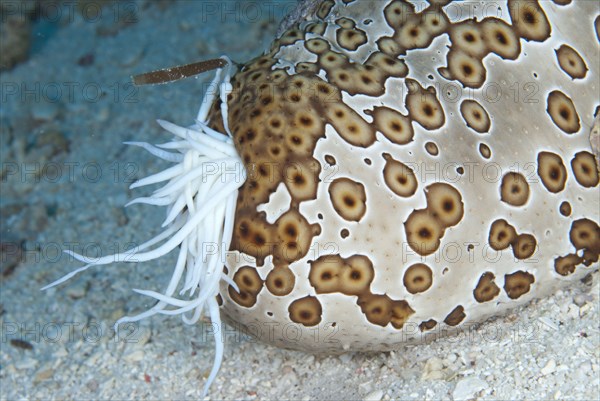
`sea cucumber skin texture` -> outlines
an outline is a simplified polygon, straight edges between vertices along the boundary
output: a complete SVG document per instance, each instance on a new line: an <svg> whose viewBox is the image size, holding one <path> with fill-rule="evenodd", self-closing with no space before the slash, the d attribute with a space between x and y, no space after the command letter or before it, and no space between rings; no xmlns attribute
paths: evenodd
<svg viewBox="0 0 600 401"><path fill-rule="evenodd" d="M226 263L227 274L240 286L240 294L224 282L221 288L222 311L233 325L277 346L319 352L388 350L455 332L551 293L597 269L600 248L598 162L590 141L599 100L598 7L594 2L577 2L564 6L549 1L497 2L492 10L443 1L415 4L401 1L324 1L313 16L283 33L265 55L247 63L233 79L234 93L228 104L236 146L250 173L239 197L232 249ZM215 106L211 124L220 127ZM301 80L304 86L295 91L294 85Z"/></svg>

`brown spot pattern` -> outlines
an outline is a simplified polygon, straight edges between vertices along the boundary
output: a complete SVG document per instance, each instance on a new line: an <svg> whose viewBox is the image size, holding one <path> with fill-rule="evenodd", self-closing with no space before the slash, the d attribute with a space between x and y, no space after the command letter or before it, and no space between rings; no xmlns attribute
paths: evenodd
<svg viewBox="0 0 600 401"><path fill-rule="evenodd" d="M427 209L414 210L404 222L408 245L416 252L423 256L429 255L437 250L440 245L440 241L444 234L445 229L457 225L462 219L464 215L464 206L460 192L450 185L445 183L435 183L426 188Z"/></svg>
<svg viewBox="0 0 600 401"><path fill-rule="evenodd" d="M506 249L510 246L512 247L513 255L518 259L528 259L535 253L537 246L537 240L532 234L518 234L515 228L503 219L498 219L493 222L490 228L488 240L490 247L498 252Z"/></svg>
<svg viewBox="0 0 600 401"><path fill-rule="evenodd" d="M370 285L374 277L374 269L372 263L366 256L360 255L354 255L345 259L338 255L327 255L319 258L311 263L311 268L309 276L309 281L318 294L338 292L348 295L359 295L368 294Z"/></svg>
<svg viewBox="0 0 600 401"><path fill-rule="evenodd" d="M330 198L334 208L339 215L346 220L359 222L366 212L366 194L363 184L357 182L346 178L338 178L331 183L328 190Z"/></svg>
<svg viewBox="0 0 600 401"><path fill-rule="evenodd" d="M414 132L409 118L394 110L386 107L376 107L372 112L373 122L379 132L383 133L384 136L393 143L401 145L409 143L413 140Z"/></svg>
<svg viewBox="0 0 600 401"><path fill-rule="evenodd" d="M228 287L228 293L232 300L241 306L249 308L256 304L257 296L263 288L263 281L258 274L255 268L248 266L244 266L237 271L233 276L233 280L237 285L239 289L239 293L231 286Z"/></svg>
<svg viewBox="0 0 600 401"><path fill-rule="evenodd" d="M266 278L265 285L270 293L276 296L285 296L289 294L293 289L295 284L295 276L293 272L287 267L276 267L270 271Z"/></svg>
<svg viewBox="0 0 600 401"><path fill-rule="evenodd" d="M583 262L583 258L575 254L570 254L563 257L559 257L555 259L554 268L555 266L555 271L559 274L563 276L567 276L575 272L576 267Z"/></svg>
<svg viewBox="0 0 600 401"><path fill-rule="evenodd" d="M588 188L596 187L598 184L600 175L595 157L592 153L585 151L581 151L575 155L571 162L572 169L577 182L583 187Z"/></svg>
<svg viewBox="0 0 600 401"><path fill-rule="evenodd" d="M466 317L466 315L464 312L464 307L461 305L459 305L451 311L446 317L443 322L450 326L456 326L460 324Z"/></svg>
<svg viewBox="0 0 600 401"><path fill-rule="evenodd" d="M521 173L510 172L503 176L500 190L501 200L506 203L513 206L523 206L528 201L530 190L526 179Z"/></svg>
<svg viewBox="0 0 600 401"><path fill-rule="evenodd" d="M578 132L580 128L580 121L579 116L571 99L561 91L555 90L550 93L547 100L547 111L554 123L563 131L568 134L572 134Z"/></svg>
<svg viewBox="0 0 600 401"><path fill-rule="evenodd" d="M491 226L488 241L490 245L494 250L499 251L506 249L514 242L517 237L516 229L511 225L504 219L500 219L494 221Z"/></svg>
<svg viewBox="0 0 600 401"><path fill-rule="evenodd" d="M369 322L384 327L391 323L394 328L401 329L406 321L414 312L407 302L402 300L398 301L393 300L386 295L369 294L364 296L359 297L357 302Z"/></svg>
<svg viewBox="0 0 600 401"><path fill-rule="evenodd" d="M301 298L294 301L289 305L288 310L290 318L293 322L309 327L315 326L321 322L322 314L322 308L321 304L316 297L308 296Z"/></svg>
<svg viewBox="0 0 600 401"><path fill-rule="evenodd" d="M443 126L445 122L445 115L442 106L437 98L435 89L432 87L425 89L416 81L411 79L405 79L408 90L408 94L406 98L406 106L409 110L410 118L412 119L428 130L434 130Z"/></svg>
<svg viewBox="0 0 600 401"><path fill-rule="evenodd" d="M575 220L572 224L569 234L570 241L577 250L584 250L592 253L597 257L600 252L600 228L596 222L586 218Z"/></svg>
<svg viewBox="0 0 600 401"><path fill-rule="evenodd" d="M479 151L482 157L486 159L489 159L491 156L491 149L485 144L481 143L479 146Z"/></svg>
<svg viewBox="0 0 600 401"><path fill-rule="evenodd" d="M500 292L499 288L494 281L495 277L493 273L489 272L485 272L481 276L477 285L473 292L474 297L478 303L488 302L495 298Z"/></svg>
<svg viewBox="0 0 600 401"><path fill-rule="evenodd" d="M435 319L429 319L431 320L424 321L419 324L419 328L421 332L428 331L432 330L437 325L437 321L433 320Z"/></svg>
<svg viewBox="0 0 600 401"><path fill-rule="evenodd" d="M561 69L573 79L582 79L586 76L588 69L586 63L576 50L571 47L567 45L563 44L556 51L556 56Z"/></svg>
<svg viewBox="0 0 600 401"><path fill-rule="evenodd" d="M489 115L481 105L477 101L471 100L466 100L461 103L460 108L460 112L468 127L472 128L474 130L479 133L485 133L489 131L491 126L491 120Z"/></svg>
<svg viewBox="0 0 600 401"><path fill-rule="evenodd" d="M567 178L567 172L562 159L559 155L551 152L539 152L537 160L538 166L537 171L542 183L550 193L557 193L563 190L565 186Z"/></svg>
<svg viewBox="0 0 600 401"><path fill-rule="evenodd" d="M386 159L386 164L383 171L384 180L385 182L392 192L401 197L410 197L416 192L418 184L416 177L413 172L409 167L402 163L393 159L390 155L386 153L382 156Z"/></svg>
<svg viewBox="0 0 600 401"><path fill-rule="evenodd" d="M427 142L425 145L425 149L429 154L433 156L437 156L439 154L439 150L437 145L433 142Z"/></svg>
<svg viewBox="0 0 600 401"><path fill-rule="evenodd" d="M511 244L514 256L518 259L526 259L531 257L535 253L537 245L537 242L534 236L530 234L522 234L517 236L516 240Z"/></svg>
<svg viewBox="0 0 600 401"><path fill-rule="evenodd" d="M411 266L405 271L403 281L404 285L411 294L415 294L423 292L427 290L431 287L433 280L433 274L431 268L426 265L422 263L418 263Z"/></svg>
<svg viewBox="0 0 600 401"><path fill-rule="evenodd" d="M533 275L527 272L522 271L518 271L511 274L505 275L505 280L504 289L510 299L518 299L523 295L529 292L531 285L536 281Z"/></svg>
<svg viewBox="0 0 600 401"><path fill-rule="evenodd" d="M572 209L570 203L566 201L563 201L560 206L559 208L560 214L566 217L570 216L572 212Z"/></svg>
<svg viewBox="0 0 600 401"><path fill-rule="evenodd" d="M517 33L526 40L541 42L550 37L551 31L550 24L544 12L540 6L537 0L508 0L508 6L511 19Z"/></svg>

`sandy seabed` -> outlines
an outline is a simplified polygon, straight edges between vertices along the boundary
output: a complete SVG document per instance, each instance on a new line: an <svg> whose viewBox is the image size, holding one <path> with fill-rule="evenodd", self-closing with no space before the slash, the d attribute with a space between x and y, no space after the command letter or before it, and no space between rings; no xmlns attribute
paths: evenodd
<svg viewBox="0 0 600 401"><path fill-rule="evenodd" d="M159 143L170 139L155 122L156 117L184 125L192 122L211 74L166 85L135 88L129 84L129 75L227 54L241 62L259 54L271 41L281 17L295 2L143 1L103 5L101 16L73 11L60 16L40 15L34 27L30 59L2 75L1 134L2 189L0 198L2 242L0 388L0 399L199 399L214 356L212 338L205 323L187 327L177 318L158 316L124 327L117 337L111 327L117 318L146 310L154 301L131 292L131 287L161 291L170 277L175 255L144 264L117 264L93 268L58 287L42 293L39 288L80 265L60 251L71 249L91 255L115 253L158 234L164 210L142 204L125 209L124 203L148 191L127 189L131 182L167 166L141 149L123 146L122 141L135 140ZM597 276L473 329L470 333L388 353L319 356L273 348L241 335L229 336L221 371L209 394L210 399L395 400L479 399L568 400L598 399L600 392L600 344Z"/></svg>

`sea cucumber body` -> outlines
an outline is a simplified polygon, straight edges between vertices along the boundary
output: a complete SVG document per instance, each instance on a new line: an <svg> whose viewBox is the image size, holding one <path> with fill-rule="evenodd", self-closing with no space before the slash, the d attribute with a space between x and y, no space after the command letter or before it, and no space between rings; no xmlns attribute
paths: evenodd
<svg viewBox="0 0 600 401"><path fill-rule="evenodd" d="M221 309L231 322L270 344L309 351L386 350L460 330L548 294L598 268L600 250L598 161L590 142L599 102L599 6L592 1L561 5L556 2L519 1L495 2L494 7L441 1L422 3L398 1L323 1L312 16L285 31L266 54L245 64L232 80L234 90L229 99L229 125L249 177L239 193L232 248L225 269L241 291L221 283ZM217 103L211 111L213 127L222 128Z"/></svg>

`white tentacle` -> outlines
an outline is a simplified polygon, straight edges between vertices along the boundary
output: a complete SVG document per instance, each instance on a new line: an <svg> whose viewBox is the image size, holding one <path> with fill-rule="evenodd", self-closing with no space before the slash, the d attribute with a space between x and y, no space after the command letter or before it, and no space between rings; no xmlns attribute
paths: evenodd
<svg viewBox="0 0 600 401"><path fill-rule="evenodd" d="M194 124L187 128L159 119L158 124L176 137L173 141L156 146L143 142L124 142L127 144L142 147L157 157L177 164L163 171L135 182L131 189L167 180L165 185L150 196L136 198L127 204L143 203L152 205L167 206L166 229L160 234L138 247L126 252L97 258L89 258L71 251L66 253L87 264L42 288L44 290L63 283L75 275L92 267L118 262L141 262L156 259L180 246L179 255L170 281L163 293L147 290L133 289L138 293L155 298L159 301L149 310L134 316L124 316L115 323L115 331L120 323L138 321L156 314L181 314L185 323L192 324L199 320L203 312L207 311L215 328L216 351L213 367L204 388L205 394L216 376L222 361L224 344L221 334L219 309L216 298L221 280L239 290L233 281L223 273L226 254L231 241L238 188L242 186L246 178L246 173L234 146L228 124L227 95L233 90L230 81L233 65L227 57L223 57L227 64L216 72L211 86L205 95ZM208 111L218 95L221 99L221 115L226 132L220 133L207 126ZM193 310L191 318L183 314ZM179 286L179 296L173 296Z"/></svg>

